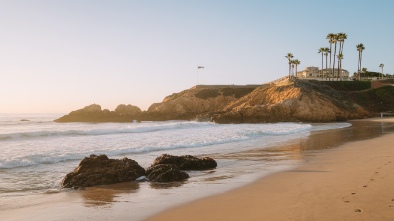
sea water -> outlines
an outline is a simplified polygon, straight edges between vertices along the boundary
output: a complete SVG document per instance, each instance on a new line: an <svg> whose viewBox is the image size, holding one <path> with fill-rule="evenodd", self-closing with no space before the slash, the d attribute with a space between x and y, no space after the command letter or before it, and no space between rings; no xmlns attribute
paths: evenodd
<svg viewBox="0 0 394 221"><path fill-rule="evenodd" d="M256 162L256 155L250 154L252 150L269 148L273 146L293 140L307 137L311 132L349 127L351 123L339 123L317 124L295 123L249 124L217 124L209 122L182 121L111 123L56 123L52 121L62 115L56 114L1 114L0 119L0 210L12 209L16 206L9 202L15 202L18 198L33 195L62 192L61 181L65 175L73 170L83 158L93 154L105 154L112 158L119 158L127 157L137 161L143 167L148 167L154 159L164 153L179 155L211 156L218 161L218 167L215 174L200 172L191 172L190 185L226 179L230 182L243 173L251 173L257 170L271 172L294 165L293 159L283 159L283 155L277 152L266 154Z"/></svg>

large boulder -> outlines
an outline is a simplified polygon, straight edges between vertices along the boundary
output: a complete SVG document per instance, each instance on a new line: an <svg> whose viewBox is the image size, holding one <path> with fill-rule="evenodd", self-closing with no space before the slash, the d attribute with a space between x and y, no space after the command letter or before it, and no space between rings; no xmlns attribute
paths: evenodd
<svg viewBox="0 0 394 221"><path fill-rule="evenodd" d="M160 164L153 166L149 167L146 171L146 175L149 180L149 181L158 182L168 182L181 181L189 178L188 174L180 170L180 168L175 165L171 164Z"/></svg>
<svg viewBox="0 0 394 221"><path fill-rule="evenodd" d="M155 159L151 166L154 166L160 164L172 164L177 166L182 170L203 170L212 169L217 167L217 164L215 160L209 157L198 158L190 155L176 156L171 155L167 154L163 154Z"/></svg>
<svg viewBox="0 0 394 221"><path fill-rule="evenodd" d="M140 166L136 161L127 158L119 159L110 159L105 155L91 155L90 157L86 157L82 160L77 168L72 172L67 174L63 180L61 185L65 188L74 188L87 187L99 185L105 185L123 182L135 181L139 177L145 175L145 169Z"/></svg>

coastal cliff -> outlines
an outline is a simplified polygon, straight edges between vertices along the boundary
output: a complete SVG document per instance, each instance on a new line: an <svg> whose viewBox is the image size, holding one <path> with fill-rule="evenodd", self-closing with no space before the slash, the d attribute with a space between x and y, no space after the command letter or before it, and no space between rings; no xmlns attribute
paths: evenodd
<svg viewBox="0 0 394 221"><path fill-rule="evenodd" d="M266 88L262 87L258 88L246 96L230 104L224 109L223 113L216 114L212 117L213 121L220 123L246 123L269 122L322 122L341 121L351 119L363 118L369 116L369 112L359 105L348 98L346 93L335 90L329 86L323 85L319 82L303 81L302 80L294 81L285 80L274 86Z"/></svg>
<svg viewBox="0 0 394 221"><path fill-rule="evenodd" d="M119 105L115 111L104 110L98 105L91 105L79 110L75 111L56 120L58 122L129 122L133 120L142 121L189 120L212 121L218 123L248 123L271 122L325 122L340 121L370 117L374 112L394 110L394 87L388 86L371 89L365 89L365 83L326 82L284 79L271 84L243 86L197 86L168 96L160 103L152 104L147 111L142 111L137 107L130 105ZM360 84L364 86L357 89ZM370 82L366 87L370 87Z"/></svg>

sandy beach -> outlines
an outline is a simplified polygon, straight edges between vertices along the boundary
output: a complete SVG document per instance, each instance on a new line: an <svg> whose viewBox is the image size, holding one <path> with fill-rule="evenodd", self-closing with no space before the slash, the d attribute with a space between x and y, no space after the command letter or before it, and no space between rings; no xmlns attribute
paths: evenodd
<svg viewBox="0 0 394 221"><path fill-rule="evenodd" d="M307 159L305 164L295 169L270 175L244 187L222 194L195 201L166 211L150 218L147 220L177 220L181 219L194 220L381 220L394 220L394 165L394 134L389 134L377 138L347 143L336 148L317 152ZM394 118L374 119L368 119L365 121L394 122Z"/></svg>

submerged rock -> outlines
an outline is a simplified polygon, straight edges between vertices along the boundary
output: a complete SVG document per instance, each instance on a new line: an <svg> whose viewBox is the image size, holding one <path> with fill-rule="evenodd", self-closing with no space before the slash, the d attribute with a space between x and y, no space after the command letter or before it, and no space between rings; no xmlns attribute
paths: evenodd
<svg viewBox="0 0 394 221"><path fill-rule="evenodd" d="M164 154L156 158L152 164L152 166L154 166L160 164L172 164L177 166L182 170L203 170L212 169L217 167L217 164L215 160L209 157L198 158L190 155L176 156L170 155L168 154Z"/></svg>
<svg viewBox="0 0 394 221"><path fill-rule="evenodd" d="M181 181L189 178L188 174L180 170L180 168L175 165L169 164L157 164L159 165L152 166L148 168L147 167L146 174L149 181L158 182L166 182Z"/></svg>
<svg viewBox="0 0 394 221"><path fill-rule="evenodd" d="M145 175L145 169L140 166L136 161L127 158L119 159L110 159L105 155L91 155L90 157L86 157L82 160L77 168L72 172L67 174L63 180L61 185L65 188L74 188L87 187L99 185L105 185L123 182L135 181L139 177Z"/></svg>

